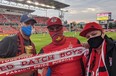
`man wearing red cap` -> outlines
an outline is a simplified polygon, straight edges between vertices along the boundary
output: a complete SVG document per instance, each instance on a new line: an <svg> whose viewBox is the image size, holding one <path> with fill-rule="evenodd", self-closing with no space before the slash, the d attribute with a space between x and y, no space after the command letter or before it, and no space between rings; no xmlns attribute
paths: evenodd
<svg viewBox="0 0 116 76"><path fill-rule="evenodd" d="M39 52L42 53L47 53L51 52L58 51L65 49L69 49L81 46L81 45L78 39L73 37L65 37L63 34L63 27L62 23L60 19L56 17L54 17L50 18L47 22L47 27L50 35L52 39L52 42L48 45L42 48L43 49ZM84 73L84 66L82 60L82 56L77 56L79 57L75 57L77 58L73 61L62 63L48 67L51 69L51 75L49 76L84 76L83 71Z"/></svg>
<svg viewBox="0 0 116 76"><path fill-rule="evenodd" d="M103 29L102 29L101 25L98 25L100 24L93 22L89 22L91 23L87 23L84 28L80 33L80 36L82 36L88 39L88 43L90 47L89 50L88 60L87 63L86 76L116 76L116 59L115 61L116 57L116 44L112 39L107 37L104 33Z"/></svg>

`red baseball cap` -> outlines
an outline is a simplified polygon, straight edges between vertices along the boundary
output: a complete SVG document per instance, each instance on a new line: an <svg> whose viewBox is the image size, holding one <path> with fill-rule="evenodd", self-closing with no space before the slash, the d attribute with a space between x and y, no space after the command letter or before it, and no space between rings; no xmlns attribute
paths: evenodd
<svg viewBox="0 0 116 76"><path fill-rule="evenodd" d="M80 36L86 37L86 34L89 32L96 30L101 30L102 31L103 30L100 24L99 24L95 22L90 22L89 24L88 22L80 33Z"/></svg>
<svg viewBox="0 0 116 76"><path fill-rule="evenodd" d="M47 20L47 27L55 25L61 25L62 27L62 22L60 18L56 17L53 17Z"/></svg>

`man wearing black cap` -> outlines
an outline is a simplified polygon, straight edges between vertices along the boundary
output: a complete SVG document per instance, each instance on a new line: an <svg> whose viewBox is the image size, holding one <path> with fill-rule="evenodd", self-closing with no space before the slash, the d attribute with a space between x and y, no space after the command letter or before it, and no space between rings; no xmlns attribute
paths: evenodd
<svg viewBox="0 0 116 76"><path fill-rule="evenodd" d="M90 48L88 56L89 59L87 61L87 67L86 76L116 76L116 59L115 61L116 57L116 42L113 42L115 41L105 35L103 30L101 26L102 25L97 24L99 23L93 22L89 22L91 23L87 23L84 28L80 33L80 36L82 36L88 39L88 43L90 47L89 50Z"/></svg>
<svg viewBox="0 0 116 76"><path fill-rule="evenodd" d="M33 25L37 22L32 18L31 18L26 15L22 15L20 19L20 29L18 33L16 35L12 36L5 37L4 39L0 41L0 61L3 60L9 59L12 58L25 56L29 54L36 54L35 46L34 45L30 39L31 34L33 27ZM36 71L29 71L31 72L21 74L15 75L13 76L37 76L35 72Z"/></svg>

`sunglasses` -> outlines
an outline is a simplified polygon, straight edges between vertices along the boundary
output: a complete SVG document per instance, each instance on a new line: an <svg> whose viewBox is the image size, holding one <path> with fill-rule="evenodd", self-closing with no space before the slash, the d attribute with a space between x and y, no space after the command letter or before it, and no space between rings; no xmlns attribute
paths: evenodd
<svg viewBox="0 0 116 76"><path fill-rule="evenodd" d="M54 31L58 31L62 29L64 27L60 26L51 26L47 28L49 29L48 30L52 32Z"/></svg>

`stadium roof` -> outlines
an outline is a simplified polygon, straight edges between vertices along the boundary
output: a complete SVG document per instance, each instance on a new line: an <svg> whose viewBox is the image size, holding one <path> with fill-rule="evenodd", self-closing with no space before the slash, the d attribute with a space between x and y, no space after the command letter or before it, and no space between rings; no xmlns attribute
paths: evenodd
<svg viewBox="0 0 116 76"><path fill-rule="evenodd" d="M7 0L7 1L19 3L24 4L31 5L36 7L40 7L48 9L59 9L64 8L69 6L71 5L66 4L53 0Z"/></svg>
<svg viewBox="0 0 116 76"><path fill-rule="evenodd" d="M0 8L9 9L19 10L24 11L30 12L34 12L34 10L27 9L14 7L10 6L0 5Z"/></svg>

